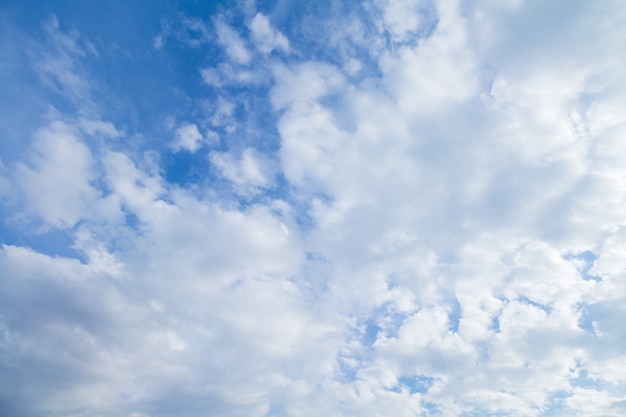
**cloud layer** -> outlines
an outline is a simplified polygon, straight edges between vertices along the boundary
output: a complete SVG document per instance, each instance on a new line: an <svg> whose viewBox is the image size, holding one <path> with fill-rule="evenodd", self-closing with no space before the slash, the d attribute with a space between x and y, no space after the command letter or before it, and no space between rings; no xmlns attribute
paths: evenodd
<svg viewBox="0 0 626 417"><path fill-rule="evenodd" d="M31 123L1 122L0 201L2 213L0 271L0 407L15 416L352 416L622 416L626 411L626 333L620 319L626 314L626 115L624 7L620 3L422 0L298 5L294 3L185 6L164 10L147 8L122 38L115 29L115 19L127 6L98 9L41 6L36 21L17 3L4 6L1 49L17 59L0 67L5 82L2 109L35 113ZM25 86L22 98L10 92L14 85Z"/></svg>

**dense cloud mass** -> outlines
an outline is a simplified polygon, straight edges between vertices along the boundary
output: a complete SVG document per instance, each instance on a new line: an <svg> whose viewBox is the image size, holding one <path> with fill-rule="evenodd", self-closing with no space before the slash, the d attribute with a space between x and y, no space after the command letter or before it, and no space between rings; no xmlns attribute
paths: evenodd
<svg viewBox="0 0 626 417"><path fill-rule="evenodd" d="M169 2L7 1L0 5L0 214L0 414L10 416L246 417L455 416L626 416L626 190L626 4L620 1L460 0L271 1Z"/></svg>

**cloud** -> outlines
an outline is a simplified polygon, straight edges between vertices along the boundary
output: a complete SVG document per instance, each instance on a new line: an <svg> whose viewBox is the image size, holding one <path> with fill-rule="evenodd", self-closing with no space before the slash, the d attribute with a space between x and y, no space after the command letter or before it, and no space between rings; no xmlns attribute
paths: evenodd
<svg viewBox="0 0 626 417"><path fill-rule="evenodd" d="M107 122L100 120L95 120L82 118L79 120L79 124L82 130L88 135L93 136L99 134L101 134L111 138L116 138L122 136L122 133L118 131L115 127L111 122Z"/></svg>
<svg viewBox="0 0 626 417"><path fill-rule="evenodd" d="M205 22L201 18L190 17L181 13L169 19L161 19L161 30L159 34L154 37L152 44L155 49L160 50L164 47L167 38L174 38L176 41L193 48L197 48L209 42L212 38L210 33L206 26Z"/></svg>
<svg viewBox="0 0 626 417"><path fill-rule="evenodd" d="M176 131L176 138L172 148L176 151L185 150L193 153L197 151L201 145L204 140L203 136L200 132L195 124L183 123Z"/></svg>
<svg viewBox="0 0 626 417"><path fill-rule="evenodd" d="M251 21L249 25L250 30L259 50L266 54L276 50L289 51L289 43L287 39L284 35L272 28L269 19L261 13L257 13Z"/></svg>
<svg viewBox="0 0 626 417"><path fill-rule="evenodd" d="M236 31L231 28L228 24L219 19L214 22L218 37L218 41L226 51L229 58L237 64L246 65L250 63L252 56L248 50L243 40Z"/></svg>
<svg viewBox="0 0 626 417"><path fill-rule="evenodd" d="M308 62L304 63L300 63L292 67L277 66L273 69L274 77L277 81L271 93L271 99L272 103L277 110L281 110L294 103L300 102L304 103L313 101L339 91L344 85L344 78L337 68L327 64L314 62Z"/></svg>
<svg viewBox="0 0 626 417"><path fill-rule="evenodd" d="M405 1L403 0L386 2L383 7L383 21L385 29L390 33L393 40L397 42L407 41L410 37L419 36L428 36L433 26L438 23L432 19L436 16L435 6L434 2L426 1Z"/></svg>
<svg viewBox="0 0 626 417"><path fill-rule="evenodd" d="M92 44L81 39L75 32L65 33L60 30L60 25L57 17L53 15L44 25L44 29L47 36L45 47L39 46L34 49L34 66L36 71L40 76L45 86L58 93L66 95L74 100L83 101L90 92L90 85L84 77L77 59L90 54L97 56L97 52Z"/></svg>
<svg viewBox="0 0 626 417"><path fill-rule="evenodd" d="M217 67L201 68L200 73L203 80L207 85L218 88L242 85L257 85L263 83L267 77L264 68L257 68L249 69L246 67L240 67L227 63L223 63Z"/></svg>
<svg viewBox="0 0 626 417"><path fill-rule="evenodd" d="M261 189L269 187L273 181L272 164L268 159L260 155L251 148L246 148L242 153L240 158L236 158L231 154L212 151L209 156L211 162L219 171L224 177L233 183L238 191L244 195L257 193Z"/></svg>
<svg viewBox="0 0 626 417"><path fill-rule="evenodd" d="M180 11L178 24L163 23L160 35L144 34L142 39L158 48L136 56L128 72L153 64L157 56L181 72L158 72L159 88L174 90L181 99L162 124L148 122L142 114L121 118L118 111L145 97L105 100L97 94L81 94L86 111L77 109L75 87L44 90L56 109L54 116L24 129L33 131L24 154L2 153L2 213L21 222L21 230L7 228L0 252L0 372L0 400L15 415L196 415L204 413L232 416L333 415L406 416L623 414L626 389L623 317L625 256L624 95L622 6L575 3L567 7L529 2L375 2L302 8L284 3L257 11L252 3L200 14L193 7ZM62 68L82 79L106 79L108 73L84 66L89 36L76 33L62 37ZM175 54L165 43L170 36L191 47ZM194 180L171 181L175 169L194 171ZM151 22L175 20L148 6ZM51 71L35 85L64 82ZM332 27L313 40L313 28ZM90 31L89 38L107 37L106 32Z"/></svg>

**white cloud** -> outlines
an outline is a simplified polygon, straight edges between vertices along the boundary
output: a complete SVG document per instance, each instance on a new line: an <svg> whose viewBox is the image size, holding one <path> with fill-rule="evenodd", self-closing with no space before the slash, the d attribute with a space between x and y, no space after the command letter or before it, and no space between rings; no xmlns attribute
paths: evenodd
<svg viewBox="0 0 626 417"><path fill-rule="evenodd" d="M207 125L231 133L208 156L211 174L203 184L168 185L166 168L144 159L151 142L133 144L116 125L85 115L53 122L37 131L24 160L5 162L8 187L24 196L19 209L65 231L82 261L19 245L5 243L0 252L0 320L0 371L7 377L0 390L19 414L66 414L77 410L105 415L195 415L204 413L229 416L384 415L623 415L626 386L624 341L626 185L623 54L616 54L623 40L623 7L576 3L567 9L531 2L436 2L369 2L353 14L333 21L350 22L323 40L338 51L307 50L311 43L301 39L320 17L308 15L289 42L247 3L248 33L215 18L216 35L227 54L225 62L203 61L202 80L220 90L191 98L189 120L198 120L195 104L202 103ZM207 139L196 124L181 124L173 142L153 145L159 152L198 151ZM238 115L263 107L258 131ZM10 382L23 380L28 392ZM247 48L253 41L262 55Z"/></svg>
<svg viewBox="0 0 626 417"><path fill-rule="evenodd" d="M161 178L139 169L133 161L125 153L108 151L102 158L102 162L108 187L115 196L119 198L121 206L129 210L144 222L157 222L166 217L175 209L160 198L165 192L161 183Z"/></svg>
<svg viewBox="0 0 626 417"><path fill-rule="evenodd" d="M233 183L239 193L246 195L259 192L259 189L266 188L272 184L273 180L273 170L272 163L263 156L259 154L251 148L245 148L239 159L231 154L214 151L210 153L209 157L212 163L219 171L221 175Z"/></svg>
<svg viewBox="0 0 626 417"><path fill-rule="evenodd" d="M532 407L547 407L552 394L568 388L569 371L589 342L587 333L578 325L580 314L576 305L592 301L605 285L586 280L562 258L565 248L580 249L580 238L568 239L543 232L543 211L571 196L573 187L589 174L589 159L600 160L589 154L588 131L578 115L581 94L590 88L586 69L559 76L544 69L539 77L528 70L526 77L516 74L510 102L503 87L504 78L495 78L492 101L481 99L480 74L460 16L452 9L442 16L434 36L420 41L416 47L403 47L382 56L384 93L368 85L358 89L345 88L336 102L323 101L326 88L317 88L318 94L307 94L308 83L290 83L290 76L278 77L274 103L287 107L278 125L282 138L281 158L287 179L308 190L330 194L331 201L313 200L312 214L319 229L312 232L313 241L345 283L334 283L338 294L357 304L382 305L390 299L384 284L393 276L399 292L414 291L416 306L433 304L452 306L446 292L455 294L460 303L459 336L447 334L450 325L446 314L440 314L439 327L430 337L435 355L418 349L420 339L429 337L425 323L417 334L407 333L411 319L406 319L399 330L397 344L388 350L398 365L371 361L385 372L375 374L370 392L380 383L390 385L404 372L414 373L416 368L444 382L425 399L454 414L482 407L533 416ZM385 229L413 230L419 241L440 253L475 246L481 234L490 229L499 240L487 242L489 255L478 252L464 263L452 256L452 267L439 266L429 273L431 282L423 281L414 273L399 281L400 271L409 260L401 255L393 266L368 275L365 271L376 271L375 255L363 242L382 247ZM580 219L582 211L565 221L568 227L583 231L587 221L597 225L603 217ZM401 339L417 345L408 350L411 362L402 359ZM457 111L459 107L477 119L466 123ZM618 186L619 174L602 177ZM494 217L480 218L480 211L494 212ZM511 379L508 385L495 376L499 373ZM518 264L499 261L511 255ZM617 188L603 195L624 195ZM541 304L552 312L547 313L532 303ZM445 125L455 119L460 127ZM576 196L576 201L598 201ZM294 98L281 100L285 91ZM438 321L430 317L426 324L434 325ZM372 291L359 291L366 283ZM461 375L478 375L455 381ZM619 152L617 143L607 147ZM530 381L543 381L532 388ZM504 386L508 393L496 394ZM508 160L508 169L499 164ZM469 370L478 361L476 371Z"/></svg>
<svg viewBox="0 0 626 417"><path fill-rule="evenodd" d="M334 67L323 63L312 62L308 62L303 64L298 64L292 67L277 66L273 69L274 77L277 81L276 85L272 91L271 100L276 109L281 110L295 103L307 103L321 98L327 95L340 91L344 85L344 79L340 72Z"/></svg>
<svg viewBox="0 0 626 417"><path fill-rule="evenodd" d="M253 68L242 67L237 65L232 65L228 63L223 63L215 68L203 68L199 70L204 83L217 88L233 86L250 85L255 86L263 83L268 77L264 68L261 66Z"/></svg>
<svg viewBox="0 0 626 417"><path fill-rule="evenodd" d="M77 132L70 126L60 121L56 121L36 132L28 164L19 163L16 169L16 180L25 196L28 210L42 218L48 225L61 228L74 226L81 218L89 216L100 193L90 184L95 178L94 159L89 149L77 136Z"/></svg>
<svg viewBox="0 0 626 417"><path fill-rule="evenodd" d="M232 126L236 123L235 119L234 114L236 107L235 103L232 102L221 97L219 97L216 104L212 115L210 121L213 126L219 127L223 127L227 130L230 130Z"/></svg>
<svg viewBox="0 0 626 417"><path fill-rule="evenodd" d="M188 123L184 123L175 131L175 140L172 146L175 151L186 150L192 153L196 152L200 147L205 139L198 129L197 125Z"/></svg>
<svg viewBox="0 0 626 417"><path fill-rule="evenodd" d="M276 50L289 51L289 43L287 39L284 35L273 28L272 27L268 18L260 12L258 12L249 24L249 26L258 49L262 52L266 54Z"/></svg>
<svg viewBox="0 0 626 417"><path fill-rule="evenodd" d="M109 137L115 138L119 137L123 134L117 130L114 125L110 122L106 122L101 120L97 120L81 118L79 121L79 125L84 132L88 135L92 136L98 134L102 134Z"/></svg>
<svg viewBox="0 0 626 417"><path fill-rule="evenodd" d="M228 56L231 60L238 64L245 65L249 64L252 58L251 54L246 47L244 41L236 31L227 24L221 20L217 19L214 23L217 31L218 39L223 48L225 49Z"/></svg>
<svg viewBox="0 0 626 417"><path fill-rule="evenodd" d="M460 15L460 10L452 6L441 5L436 29L431 36L419 42L416 48L412 45L399 47L395 50L383 53L380 63L388 89L395 96L399 103L400 110L421 117L427 117L429 112L442 110L440 106L452 106L476 95L478 84L475 62L472 48L467 45L466 23Z"/></svg>
<svg viewBox="0 0 626 417"><path fill-rule="evenodd" d="M205 68L200 70L201 76L204 82L209 85L217 87L221 87L223 82L221 77L217 69L213 68Z"/></svg>

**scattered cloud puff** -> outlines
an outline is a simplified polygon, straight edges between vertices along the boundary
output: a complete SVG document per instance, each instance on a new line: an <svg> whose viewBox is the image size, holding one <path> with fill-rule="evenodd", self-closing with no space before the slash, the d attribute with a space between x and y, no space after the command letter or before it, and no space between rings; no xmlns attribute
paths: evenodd
<svg viewBox="0 0 626 417"><path fill-rule="evenodd" d="M146 7L128 38L143 47L122 58L108 49L107 13L80 6L72 14L60 7L52 19L43 5L39 21L10 23L20 47L19 73L7 71L10 83L35 85L37 94L24 96L20 105L52 110L22 127L1 120L2 128L28 140L19 150L5 140L0 147L0 374L0 405L11 415L193 416L222 415L230 417L333 416L623 416L626 410L626 334L622 323L626 302L626 147L624 27L625 8L619 4L422 0L362 2L346 8L332 1L321 6L279 2L273 7L182 4L173 12ZM145 102L156 87L175 92L176 101ZM138 108L167 113L164 123L146 117ZM133 86L129 95L115 88ZM19 16L24 6L10 6ZM0 98L2 108L15 105ZM125 71L113 71L122 60Z"/></svg>
<svg viewBox="0 0 626 417"><path fill-rule="evenodd" d="M204 139L198 128L195 124L184 123L176 130L175 135L175 140L173 145L174 151L186 150L193 153L198 150L202 143Z"/></svg>
<svg viewBox="0 0 626 417"><path fill-rule="evenodd" d="M257 46L260 51L267 54L275 50L289 51L289 43L287 39L284 35L273 28L272 27L268 18L261 13L257 13L251 21L249 25L254 40Z"/></svg>

